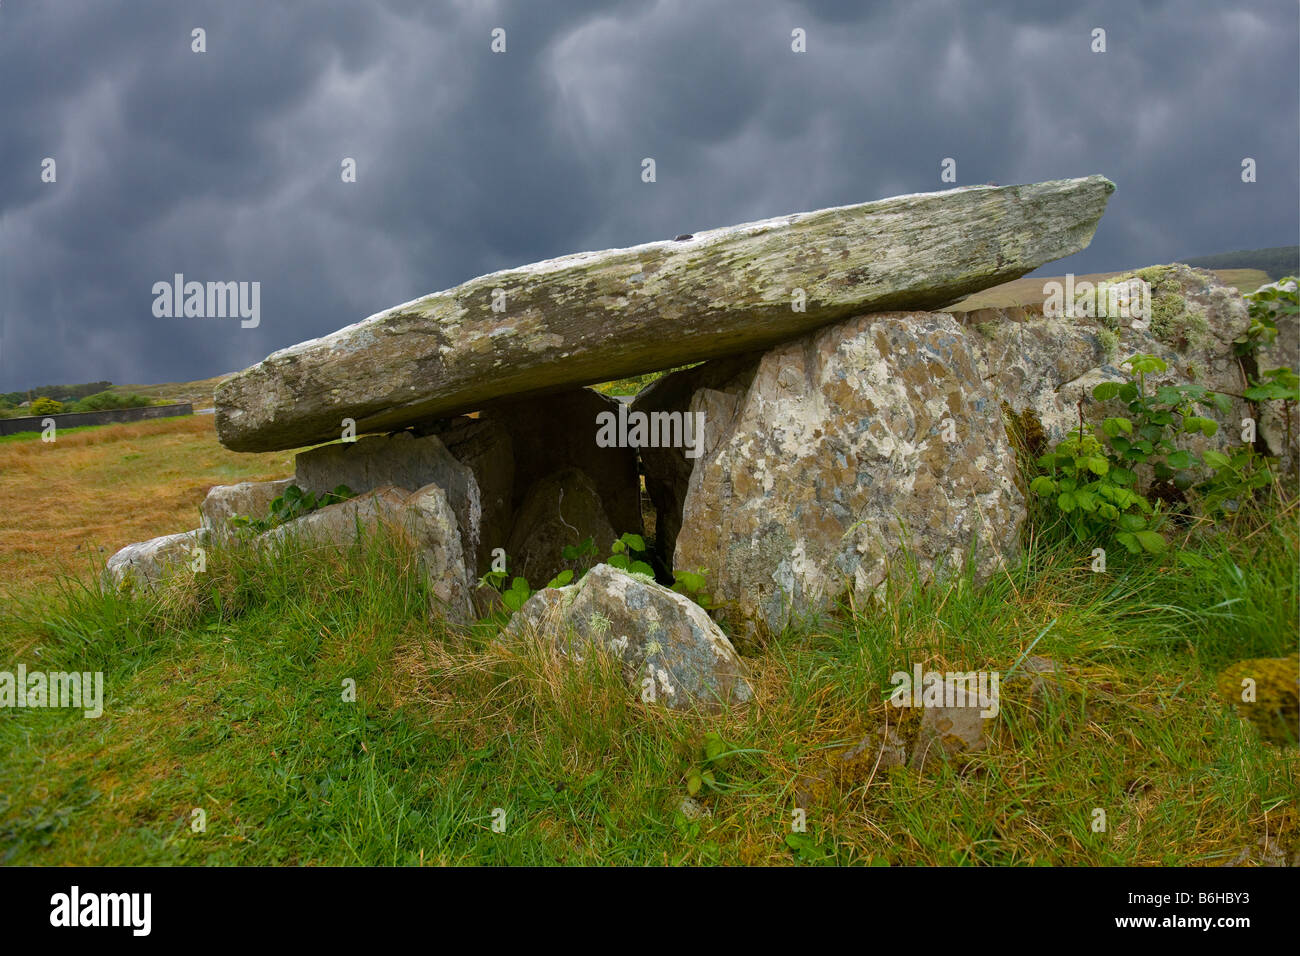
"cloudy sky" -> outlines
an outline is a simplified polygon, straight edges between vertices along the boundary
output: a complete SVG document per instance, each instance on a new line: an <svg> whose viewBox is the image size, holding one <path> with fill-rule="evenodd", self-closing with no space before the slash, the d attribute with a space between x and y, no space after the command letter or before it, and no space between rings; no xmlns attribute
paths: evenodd
<svg viewBox="0 0 1300 956"><path fill-rule="evenodd" d="M1300 225L1300 27L1296 0L1137 2L755 0L0 0L0 391L100 379L129 384L189 380L243 368L275 350L486 272L580 250L622 246L780 214L940 188L941 160L957 160L957 184L1018 183L1102 173L1118 184L1091 248L1040 271L1049 274L1126 268L1223 251L1296 243ZM155 318L152 286L178 273L195 280L261 282L261 325L242 329L238 319ZM642 158L656 159L657 183L641 182ZM1242 158L1257 160L1257 182L1241 182ZM792 29L806 30L807 53L791 52ZM342 182L342 161L356 159L357 182ZM1091 52L1095 27L1106 29L1106 52ZM506 52L490 50L495 27L505 29ZM192 30L206 30L206 52L193 52ZM41 181L45 159L54 158L55 182Z"/></svg>

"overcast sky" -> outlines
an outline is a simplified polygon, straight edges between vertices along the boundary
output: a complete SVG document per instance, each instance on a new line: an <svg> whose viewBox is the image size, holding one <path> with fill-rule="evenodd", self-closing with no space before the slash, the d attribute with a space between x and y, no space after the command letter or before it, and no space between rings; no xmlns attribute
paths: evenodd
<svg viewBox="0 0 1300 956"><path fill-rule="evenodd" d="M1091 248L1039 272L1114 270L1216 252L1296 243L1300 225L1300 25L1296 0L1073 2L1057 5L1037 0L878 3L777 0L447 0L0 0L0 391L105 378L121 384L192 380L246 367L273 351L486 272L581 250L618 247L780 214L941 188L941 160L957 160L957 185L1028 182L1101 173L1118 184ZM261 282L261 325L242 329L238 319L154 317L152 286L178 273L195 280ZM656 159L657 183L641 182L642 158ZM1257 160L1257 182L1241 182L1242 158ZM806 30L807 53L791 52L793 29ZM493 28L506 30L506 53L491 52ZM1093 28L1106 29L1106 52L1091 52ZM342 182L343 158L356 159L357 182ZM206 52L192 52L194 28L206 30ZM45 158L55 159L56 182L41 181Z"/></svg>

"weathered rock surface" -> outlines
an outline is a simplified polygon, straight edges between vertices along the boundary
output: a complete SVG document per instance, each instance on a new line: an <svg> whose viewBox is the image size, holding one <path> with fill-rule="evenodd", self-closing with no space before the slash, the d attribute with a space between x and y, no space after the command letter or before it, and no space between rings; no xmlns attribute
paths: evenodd
<svg viewBox="0 0 1300 956"><path fill-rule="evenodd" d="M543 589L532 596L509 623L502 640L543 639L564 654L580 659L594 647L602 647L620 658L625 680L637 690L654 685L654 700L673 709L714 709L724 703L740 704L753 698L744 666L726 636L698 605L646 578L632 576L602 563L591 569L579 583L560 589Z"/></svg>
<svg viewBox="0 0 1300 956"><path fill-rule="evenodd" d="M360 534L386 520L391 520L399 515L410 492L402 488L385 486L368 491L348 500L319 509L275 527L257 536L256 540L261 547L278 546L291 542L295 546L319 546L346 547L355 542Z"/></svg>
<svg viewBox="0 0 1300 956"><path fill-rule="evenodd" d="M946 700L956 700L955 704L929 704L923 707L920 728L914 744L910 763L918 772L934 766L946 759L980 751L988 745L986 733L997 709L997 694L991 692L989 702L976 701L974 694L964 698L960 695L966 691L966 685L949 678L944 681L944 696Z"/></svg>
<svg viewBox="0 0 1300 956"><path fill-rule="evenodd" d="M344 483L354 492L362 493L390 486L410 492L434 483L444 490L456 516L461 538L462 553L471 556L471 566L479 565L482 505L479 487L471 469L455 459L436 435L416 437L408 431L389 436L366 436L354 442L339 442L314 448L296 456L296 483L305 490L322 494Z"/></svg>
<svg viewBox="0 0 1300 956"><path fill-rule="evenodd" d="M220 537L228 531L230 518L237 516L264 518L268 515L272 501L283 494L285 489L294 483L294 478L263 482L243 482L227 486L215 486L211 488L200 506L203 528Z"/></svg>
<svg viewBox="0 0 1300 956"><path fill-rule="evenodd" d="M105 587L111 589L133 588L146 591L156 588L167 574L190 563L194 555L194 548L203 542L203 528L187 532L157 537L146 541L128 545L116 552L106 563L102 578Z"/></svg>
<svg viewBox="0 0 1300 956"><path fill-rule="evenodd" d="M618 536L604 510L601 498L592 479L579 468L562 469L535 482L516 512L514 528L505 546L511 575L522 575L535 585L543 585L565 568L576 571L591 561L589 556L585 562L566 561L563 556L563 547L580 545L586 538L591 537L598 556L608 555L612 543Z"/></svg>
<svg viewBox="0 0 1300 956"><path fill-rule="evenodd" d="M470 589L456 517L443 490L434 483L412 492L390 486L373 490L349 500L317 510L266 532L256 539L263 546L290 548L309 547L348 547L361 535L372 532L382 524L394 530L414 546L421 570L429 584L434 610L441 617L457 624L472 618Z"/></svg>
<svg viewBox="0 0 1300 956"><path fill-rule="evenodd" d="M986 577L1017 549L1017 532L1025 513L1022 495L1014 483L1015 465L996 397L979 377L964 331L951 316L940 313L889 313L856 317L766 352L729 430L706 434L705 451L692 472L675 551L675 568L707 568L710 592L736 633L777 632L794 618L825 610L846 590L863 599L880 591L907 545L924 580L940 562L955 570L974 548L977 577Z"/></svg>
<svg viewBox="0 0 1300 956"><path fill-rule="evenodd" d="M637 451L631 447L597 447L597 415L606 412L617 413L618 401L590 389L582 388L548 396L495 404L481 413L483 421L499 423L511 437L514 465L514 507L519 509L538 481L561 469L572 467L580 469L594 482L606 516L619 534L626 532L640 533L642 529Z"/></svg>
<svg viewBox="0 0 1300 956"><path fill-rule="evenodd" d="M478 486L481 510L477 567L472 569L477 577L490 570L491 553L494 548L505 547L513 523L515 466L513 444L509 432L501 422L464 416L436 421L416 427L416 434L436 434L455 459L470 469Z"/></svg>
<svg viewBox="0 0 1300 956"><path fill-rule="evenodd" d="M1045 316L1039 309L991 310L954 314L972 333L970 340L981 375L991 386L996 397L1017 413L1032 412L1050 445L1078 426L1078 401L1084 398L1084 418L1093 422L1122 412L1119 403L1099 403L1092 399L1092 388L1104 381L1118 381L1128 376L1119 363L1135 353L1157 354L1169 364L1167 372L1147 377L1150 386L1188 382L1239 395L1246 386L1243 371L1233 351L1233 343L1250 325L1245 303L1236 289L1223 286L1212 273L1179 264L1141 269L1136 274L1152 286L1152 319L1134 326L1135 319ZM1222 426L1211 438L1180 436L1179 443L1197 452L1241 444L1240 420L1250 413L1246 402L1234 399L1231 415L1211 414Z"/></svg>
<svg viewBox="0 0 1300 956"><path fill-rule="evenodd" d="M492 399L581 385L767 347L826 324L868 311L938 308L1087 247L1114 186L1101 176L1010 187L973 187L821 210L697 233L690 239L573 255L487 275L388 310L329 335L282 350L224 382L216 391L216 424L221 443L238 452L284 449L335 438L345 417L355 419L359 432L384 431L480 408ZM796 287L806 295L805 311L792 309ZM493 312L494 290L504 291L504 310Z"/></svg>

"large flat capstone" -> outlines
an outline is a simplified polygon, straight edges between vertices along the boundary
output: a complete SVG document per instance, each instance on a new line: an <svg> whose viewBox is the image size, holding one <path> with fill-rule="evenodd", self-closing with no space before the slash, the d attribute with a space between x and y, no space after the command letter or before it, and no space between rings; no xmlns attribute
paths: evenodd
<svg viewBox="0 0 1300 956"><path fill-rule="evenodd" d="M216 392L216 424L221 443L236 451L269 451L338 439L344 418L354 419L358 433L392 429L473 410L501 397L547 392L764 348L832 322L867 312L936 309L1087 247L1114 186L1102 176L1009 187L971 187L788 215L623 249L581 253L490 274L387 310L326 336L282 350L226 381Z"/></svg>

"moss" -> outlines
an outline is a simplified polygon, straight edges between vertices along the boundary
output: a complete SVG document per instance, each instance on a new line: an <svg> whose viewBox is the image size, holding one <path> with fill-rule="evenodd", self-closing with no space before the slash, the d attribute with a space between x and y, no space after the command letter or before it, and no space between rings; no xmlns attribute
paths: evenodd
<svg viewBox="0 0 1300 956"><path fill-rule="evenodd" d="M1110 328L1101 328L1097 333L1097 339L1100 346L1107 361L1113 360L1116 356L1119 350L1120 340L1118 334Z"/></svg>

